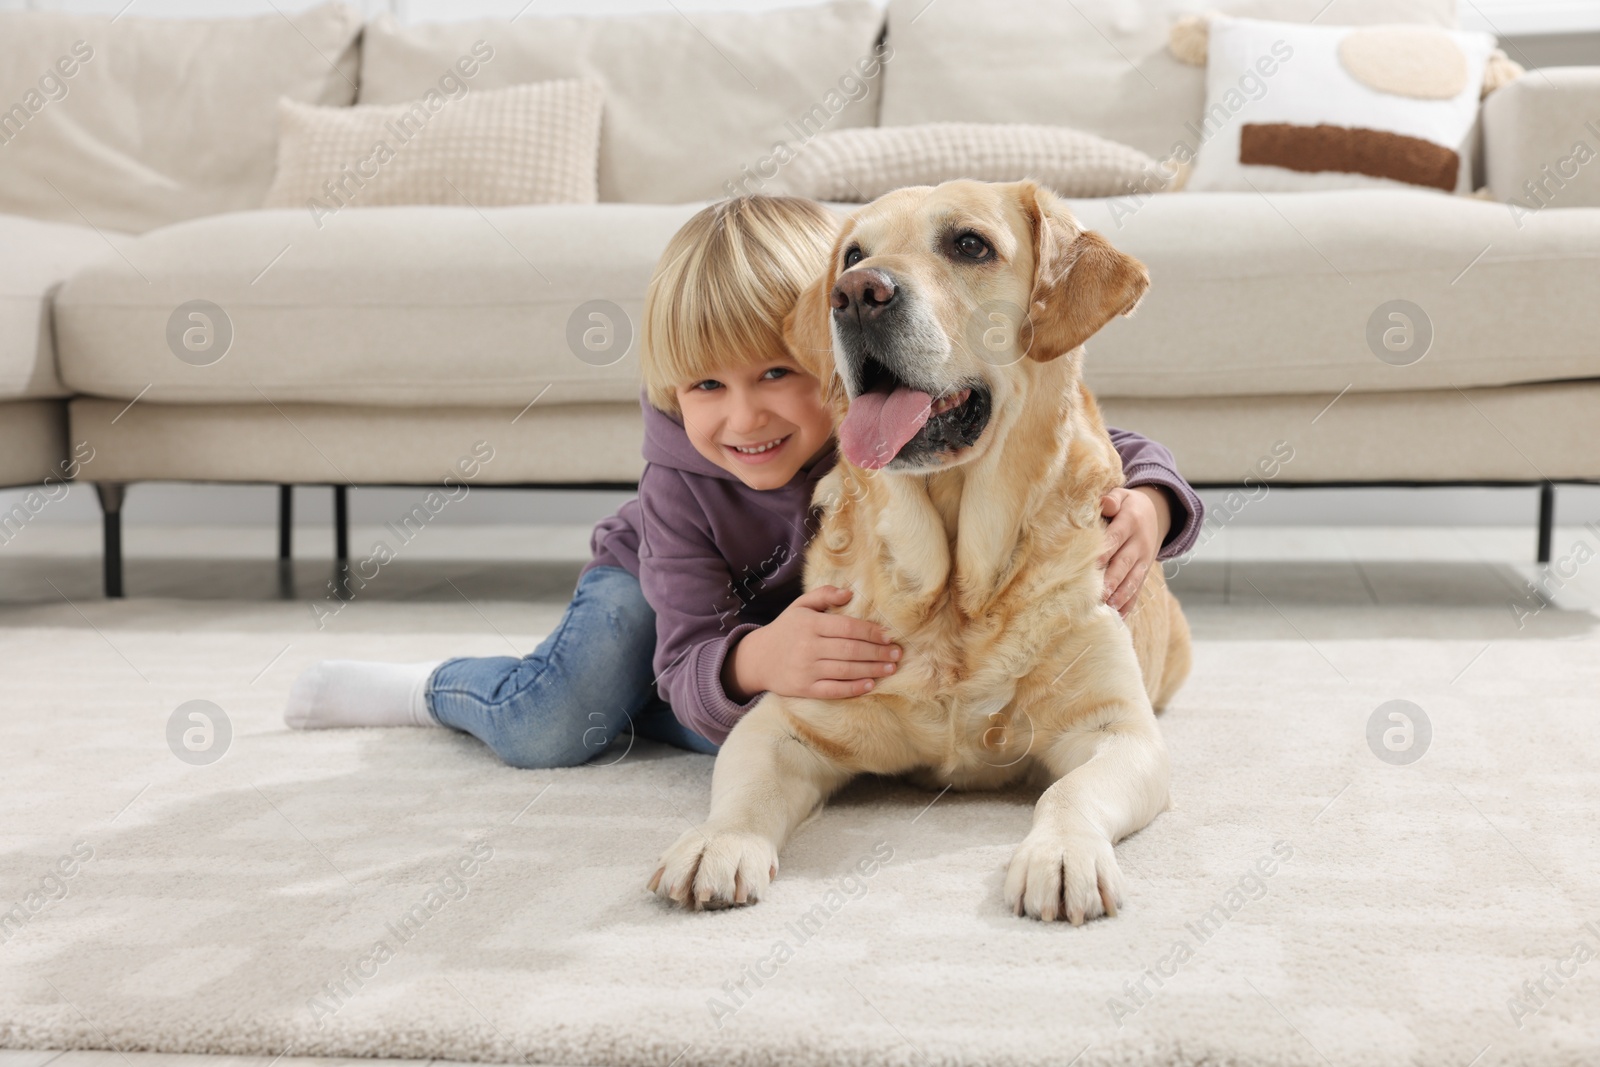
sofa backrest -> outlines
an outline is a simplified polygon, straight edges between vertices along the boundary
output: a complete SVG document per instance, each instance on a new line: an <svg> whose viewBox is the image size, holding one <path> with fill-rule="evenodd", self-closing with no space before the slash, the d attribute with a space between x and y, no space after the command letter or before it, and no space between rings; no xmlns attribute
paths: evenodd
<svg viewBox="0 0 1600 1067"><path fill-rule="evenodd" d="M240 18L196 19L84 16L50 12L0 13L0 212L137 233L190 218L259 207L274 175L278 134L277 101L280 95L311 104L348 105L355 100L360 12L341 3L328 3L305 11Z"/></svg>
<svg viewBox="0 0 1600 1067"><path fill-rule="evenodd" d="M521 17L400 25L385 15L363 27L356 9L337 1L289 15L200 19L81 16L44 12L0 13L0 213L138 232L194 217L259 207L275 173L279 97L322 105L413 102L451 77L466 91L578 76L599 81L605 93L598 178L602 201L680 203L769 190L787 158L823 130L946 121L1045 123L1092 132L1163 158L1192 135L1204 106L1204 70L1178 62L1165 47L1172 17L1205 4L1185 0L889 0L887 13L870 0L835 0L767 11L696 11L639 15ZM1403 22L1455 26L1454 0L1224 0L1216 6L1234 15L1334 25Z"/></svg>
<svg viewBox="0 0 1600 1067"><path fill-rule="evenodd" d="M1204 108L1204 69L1180 63L1166 48L1172 18L1198 5L1184 0L933 0L890 0L887 38L894 51L886 75L880 123L886 126L942 121L1041 123L1068 126L1133 146L1161 160L1181 141L1197 149L1187 123L1198 124ZM1455 27L1454 0L1240 0L1198 6L1252 18L1337 25L1408 22Z"/></svg>
<svg viewBox="0 0 1600 1067"><path fill-rule="evenodd" d="M783 155L819 132L876 123L881 72L874 55L884 13L867 0L840 0L827 4L761 12L700 11L624 16L539 16L401 25L384 15L368 25L363 46L360 103L392 104L418 99L481 41L492 47L493 57L476 65L471 88L484 89L557 78L584 77L600 82L605 91L599 171L601 201L680 203L760 191L781 166Z"/></svg>

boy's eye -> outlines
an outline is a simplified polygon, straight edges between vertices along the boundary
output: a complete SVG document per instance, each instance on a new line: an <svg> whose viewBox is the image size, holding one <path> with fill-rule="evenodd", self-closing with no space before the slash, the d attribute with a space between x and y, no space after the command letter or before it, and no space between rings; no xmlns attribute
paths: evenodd
<svg viewBox="0 0 1600 1067"><path fill-rule="evenodd" d="M851 246L845 253L843 261L843 266L847 269L853 266L864 258L861 250L859 246Z"/></svg>
<svg viewBox="0 0 1600 1067"><path fill-rule="evenodd" d="M780 377L787 376L793 372L788 367L774 367L768 369L763 376L776 374Z"/></svg>
<svg viewBox="0 0 1600 1067"><path fill-rule="evenodd" d="M690 389L701 391L708 391L720 387L720 383L714 380L708 379L694 383Z"/></svg>

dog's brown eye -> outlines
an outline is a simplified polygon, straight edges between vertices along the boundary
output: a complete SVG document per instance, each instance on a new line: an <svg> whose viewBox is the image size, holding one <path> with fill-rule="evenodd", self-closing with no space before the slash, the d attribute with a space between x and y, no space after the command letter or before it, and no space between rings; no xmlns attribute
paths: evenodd
<svg viewBox="0 0 1600 1067"><path fill-rule="evenodd" d="M846 251L844 256L843 265L847 269L853 266L864 257L859 246L853 246Z"/></svg>
<svg viewBox="0 0 1600 1067"><path fill-rule="evenodd" d="M962 255L972 259L979 260L987 258L992 251L991 247L985 240L975 233L969 232L957 237L954 243L955 249Z"/></svg>

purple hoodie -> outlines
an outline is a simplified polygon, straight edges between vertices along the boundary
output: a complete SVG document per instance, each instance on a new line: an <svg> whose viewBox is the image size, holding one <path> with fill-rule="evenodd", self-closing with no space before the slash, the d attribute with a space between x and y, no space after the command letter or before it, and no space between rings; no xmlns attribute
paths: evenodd
<svg viewBox="0 0 1600 1067"><path fill-rule="evenodd" d="M818 528L819 513L810 508L816 483L833 467L838 454L831 448L779 489L755 490L696 451L679 418L653 408L641 392L645 429L639 495L596 526L590 539L593 558L583 571L602 565L619 566L640 579L643 594L657 616L657 644L653 663L658 691L682 724L719 744L764 693L741 705L727 694L720 679L726 655L745 634L771 622L801 594L805 547ZM1159 554L1162 560L1183 554L1195 543L1203 518L1203 503L1178 473L1168 449L1133 432L1108 430L1121 458L1128 486L1159 485L1171 490L1184 513L1174 513L1171 531Z"/></svg>

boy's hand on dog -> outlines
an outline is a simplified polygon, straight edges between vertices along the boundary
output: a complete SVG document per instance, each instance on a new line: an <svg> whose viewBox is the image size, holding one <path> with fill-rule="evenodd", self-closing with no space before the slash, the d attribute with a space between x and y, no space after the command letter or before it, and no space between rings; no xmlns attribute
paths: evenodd
<svg viewBox="0 0 1600 1067"><path fill-rule="evenodd" d="M893 672L903 650L889 639L888 631L877 623L842 615L828 609L844 606L853 596L853 590L824 586L804 593L769 625L746 634L734 647L724 664L723 681L729 696L742 703L764 690L786 696L835 699L861 695L873 689L875 680Z"/></svg>
<svg viewBox="0 0 1600 1067"><path fill-rule="evenodd" d="M1102 515L1111 521L1106 531L1107 548L1098 560L1105 569L1104 597L1123 617L1127 617L1170 527L1171 507L1163 489L1153 486L1141 486L1133 489L1121 488L1113 489L1102 497Z"/></svg>

